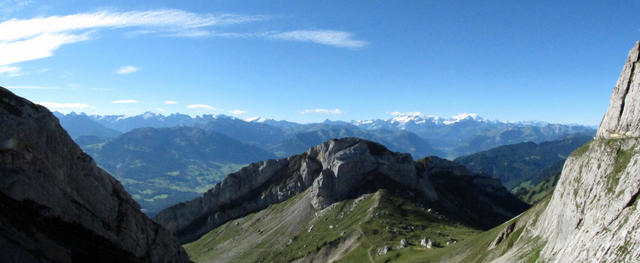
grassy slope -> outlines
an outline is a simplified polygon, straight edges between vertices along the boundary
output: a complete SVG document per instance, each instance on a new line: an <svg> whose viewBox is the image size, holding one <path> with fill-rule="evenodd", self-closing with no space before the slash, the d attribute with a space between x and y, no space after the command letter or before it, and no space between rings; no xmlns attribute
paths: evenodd
<svg viewBox="0 0 640 263"><path fill-rule="evenodd" d="M516 258L521 262L535 262L544 244L537 237L522 235L523 231L526 227L536 223L539 217L549 203L551 195L549 195L527 211L516 217L490 230L481 233L460 243L445 254L438 260L441 262L489 262L508 253L518 253L510 258ZM513 230L500 242L496 246L491 247L492 244L501 233L513 224Z"/></svg>
<svg viewBox="0 0 640 263"><path fill-rule="evenodd" d="M262 260L266 262L315 261L362 262L427 262L434 261L461 243L446 246L447 241L452 240L462 241L481 232L476 230L457 224L425 208L421 208L404 199L393 196L382 190L354 200L346 200L316 213L309 204L309 196L304 192L287 201L237 220L231 221L215 229L196 241L184 246L192 259L197 262L227 261L232 262L254 262ZM421 238L429 237L434 243L435 247L431 249L422 248L419 244ZM391 252L386 255L376 256L377 249L385 245L393 246ZM410 243L409 248L397 248L404 237Z"/></svg>
<svg viewBox="0 0 640 263"><path fill-rule="evenodd" d="M553 175L548 177L541 182L535 185L524 185L520 188L516 190L514 194L520 199L529 204L534 204L539 202L552 193L560 177L561 173L556 173Z"/></svg>

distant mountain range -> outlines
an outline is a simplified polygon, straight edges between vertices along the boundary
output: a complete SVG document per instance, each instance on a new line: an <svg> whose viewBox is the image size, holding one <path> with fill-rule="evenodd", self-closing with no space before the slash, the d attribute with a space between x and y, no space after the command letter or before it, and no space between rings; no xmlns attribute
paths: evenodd
<svg viewBox="0 0 640 263"><path fill-rule="evenodd" d="M589 126L561 124L552 124L544 122L504 122L487 120L474 114L462 114L449 118L445 118L415 114L399 115L391 119L384 120L357 121L353 124L368 130L388 129L393 130L405 130L416 134L427 141L435 148L445 153L444 157L452 158L477 152L504 145L530 141L535 143L560 139L573 134L581 134L593 136L595 129Z"/></svg>
<svg viewBox="0 0 640 263"><path fill-rule="evenodd" d="M111 115L102 116L70 113L66 114L56 113L63 126L75 138L80 136L117 137L117 132L124 133L133 129L146 127L159 128L182 126L197 127L223 134L242 142L256 146L282 157L298 153L307 148L334 137L356 136L380 142L394 151L411 153L416 159L430 155L453 158L504 145L530 141L537 142L556 140L578 133L590 136L595 135L595 129L589 126L561 124L553 124L541 122L504 122L487 120L474 114L463 114L449 118L445 118L415 114L398 115L391 119L344 122L345 121L327 121L320 123L304 124L260 118L244 120L224 115L202 115L194 117L184 114L165 115L148 112L137 116Z"/></svg>
<svg viewBox="0 0 640 263"><path fill-rule="evenodd" d="M388 120L358 121L351 122L335 121L307 124L272 120L260 118L245 120L222 115L204 115L193 117L183 114L164 115L151 113L128 117L115 115L102 116L71 113L67 114L55 113L62 125L82 148L95 158L96 162L115 176L141 205L145 212L152 215L163 208L195 197L224 178L228 174L236 171L246 164L256 161L299 154L314 146L334 138L356 137L377 142L396 152L410 153L414 159L430 156L454 157L508 144L530 141L537 142L579 135L590 138L595 130L585 126L536 123L509 123L486 120L476 115L469 114L446 118L416 115L397 116ZM514 184L504 178L506 173L518 180L528 176L514 166L504 167L502 175L493 170L483 170L471 165L473 170L496 176L511 189L521 183ZM545 167L537 164L525 169L525 173ZM515 147L524 154L533 154L526 151L528 147ZM554 152L552 159L561 161ZM540 177L535 183L546 178L546 174ZM566 156L571 149L567 149L562 153ZM513 162L520 165L524 162L519 160ZM506 158L517 158L513 155Z"/></svg>

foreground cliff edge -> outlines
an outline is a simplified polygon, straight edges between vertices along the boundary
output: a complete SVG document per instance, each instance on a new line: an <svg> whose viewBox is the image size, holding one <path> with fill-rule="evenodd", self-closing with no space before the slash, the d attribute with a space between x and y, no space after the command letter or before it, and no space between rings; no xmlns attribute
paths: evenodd
<svg viewBox="0 0 640 263"><path fill-rule="evenodd" d="M2 262L189 262L187 255L171 234L145 216L140 210L139 206L123 188L117 180L95 165L94 161L78 147L61 127L57 119L44 107L32 103L0 87L0 212L0 257Z"/></svg>
<svg viewBox="0 0 640 263"><path fill-rule="evenodd" d="M640 262L640 211L638 205L638 196L640 192L640 82L640 41L631 50L610 100L610 104L594 139L572 153L565 163L561 176L552 195L522 215L496 228L462 244L457 250L442 258L442 261L489 262Z"/></svg>

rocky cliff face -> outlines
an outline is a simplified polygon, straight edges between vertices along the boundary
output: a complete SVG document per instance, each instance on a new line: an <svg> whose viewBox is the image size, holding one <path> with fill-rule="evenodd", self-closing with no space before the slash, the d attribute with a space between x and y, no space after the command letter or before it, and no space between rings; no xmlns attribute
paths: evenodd
<svg viewBox="0 0 640 263"><path fill-rule="evenodd" d="M115 179L95 165L94 161L77 146L60 126L59 122L47 109L16 96L0 86L0 211L0 253L4 261L15 262L189 262L188 257L170 233L145 216L138 205Z"/></svg>
<svg viewBox="0 0 640 263"><path fill-rule="evenodd" d="M316 211L348 198L352 198L384 188L413 195L427 203L433 204L442 211L472 225L486 228L496 225L526 209L527 205L519 201L495 180L485 176L474 175L463 167L448 161L434 157L414 162L410 155L391 152L379 144L356 138L346 138L332 140L311 148L307 152L284 159L264 161L252 164L235 173L231 174L222 182L207 192L202 197L162 210L154 219L176 234L181 241L188 242L196 239L216 227L228 221L268 207L269 205L282 202L308 189L311 197L311 204Z"/></svg>
<svg viewBox="0 0 640 263"><path fill-rule="evenodd" d="M569 258L578 262L594 261L603 262L628 262L637 261L640 257L640 211L637 205L637 199L640 189L640 139L636 138L640 135L640 70L639 59L640 41L631 51L612 95L610 105L599 128L597 137L590 143L573 153L566 163L556 189L550 202L533 232L547 239L547 244L542 252L541 257L550 261L560 261Z"/></svg>
<svg viewBox="0 0 640 263"><path fill-rule="evenodd" d="M629 53L627 60L622 70L621 74L610 98L610 104L598 130L597 135L600 139L614 138L635 137L640 136L640 50L640 46L636 43Z"/></svg>
<svg viewBox="0 0 640 263"><path fill-rule="evenodd" d="M596 137L590 142L573 152L564 165L561 176L551 198L545 206L546 201L537 206L541 212L530 213L526 216L512 220L509 226L513 225L522 231L521 235L513 237L512 248L493 259L494 262L518 262L535 258L539 262L638 262L640 255L640 212L638 204L638 196L640 192L640 101L639 59L640 41L631 50L611 98L609 108L602 121ZM506 227L501 234L509 237L511 231Z"/></svg>

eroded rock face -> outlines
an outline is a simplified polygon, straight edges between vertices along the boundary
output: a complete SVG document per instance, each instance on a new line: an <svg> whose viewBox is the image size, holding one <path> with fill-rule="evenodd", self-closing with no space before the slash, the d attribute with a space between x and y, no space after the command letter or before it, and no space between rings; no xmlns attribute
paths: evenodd
<svg viewBox="0 0 640 263"><path fill-rule="evenodd" d="M573 152L564 165L561 176L551 198L538 219L536 215L526 221L521 237L528 237L517 242L513 248L493 262L519 262L529 257L528 253L537 249L541 249L538 262L637 262L640 257L640 210L638 205L640 190L640 113L640 82L638 78L640 41L631 51L612 95L609 107L599 128L597 136L590 142ZM522 220L516 220L503 230L494 243L499 243L504 236L509 234L511 228ZM531 251L532 242L538 247Z"/></svg>
<svg viewBox="0 0 640 263"><path fill-rule="evenodd" d="M640 119L640 71L639 59L640 41L631 51L612 95L609 108L603 119L596 138L587 145L573 153L567 160L563 168L562 174L551 199L534 230L534 234L543 237L547 242L540 257L550 262L560 262L569 258L575 262L634 262L640 258L640 211L637 198L640 192Z"/></svg>
<svg viewBox="0 0 640 263"><path fill-rule="evenodd" d="M610 104L598 130L597 136L600 138L611 138L634 137L640 136L640 44L640 40L630 51L627 59L610 99Z"/></svg>
<svg viewBox="0 0 640 263"><path fill-rule="evenodd" d="M138 205L115 179L95 165L94 161L78 147L61 127L58 121L47 109L16 96L0 86L0 209L0 252L4 260L20 262L189 262L187 255L170 233L144 215Z"/></svg>
<svg viewBox="0 0 640 263"><path fill-rule="evenodd" d="M225 222L265 208L272 204L282 202L304 191L309 191L313 208L320 210L340 201L384 188L398 190L403 193L411 193L426 202L439 203L442 209L451 212L459 210L465 211L460 217L472 221L482 222L484 227L497 224L523 211L527 206L519 200L516 206L502 206L497 199L516 200L495 180L488 177L473 174L464 168L449 161L434 157L422 162L414 162L409 154L393 153L380 144L356 138L331 139L332 140L311 148L306 153L279 160L270 160L252 164L232 174L201 197L163 210L155 217L156 221L175 233L182 242L192 241ZM456 184L450 188L444 186L439 191L431 180L432 175L437 177L438 185ZM457 196L462 190L472 201L463 203ZM480 210L487 210L487 221ZM474 189L461 189L460 185ZM467 203L473 203L475 207L470 207ZM501 212L508 213L507 218Z"/></svg>

